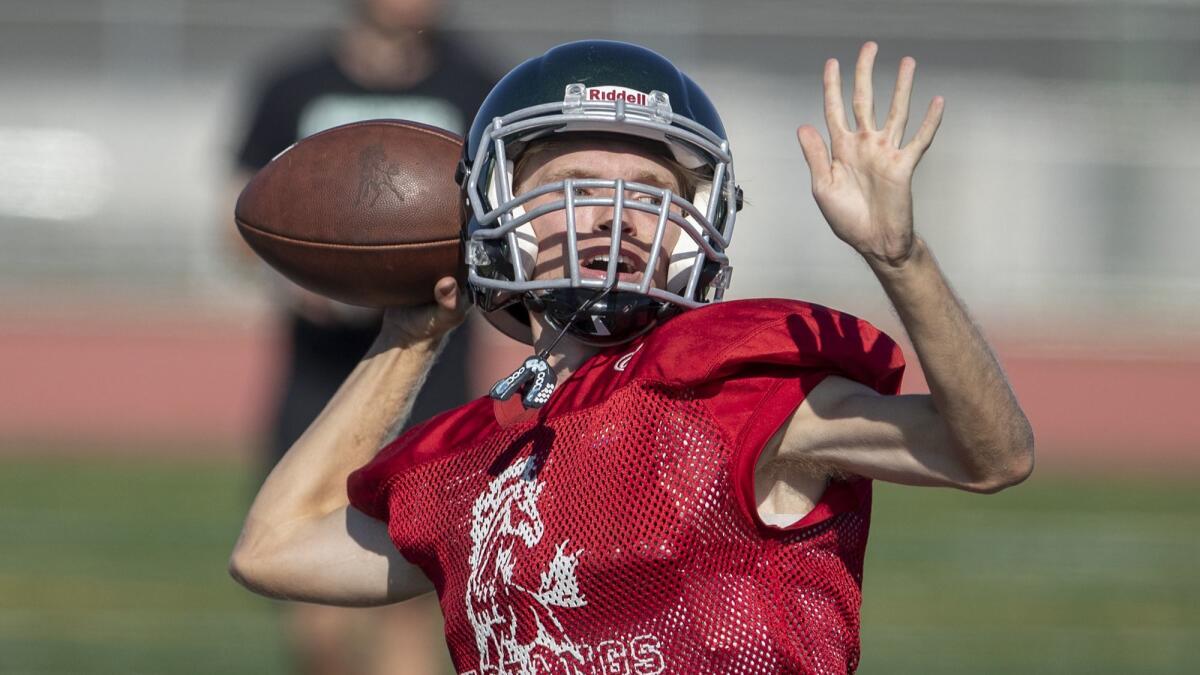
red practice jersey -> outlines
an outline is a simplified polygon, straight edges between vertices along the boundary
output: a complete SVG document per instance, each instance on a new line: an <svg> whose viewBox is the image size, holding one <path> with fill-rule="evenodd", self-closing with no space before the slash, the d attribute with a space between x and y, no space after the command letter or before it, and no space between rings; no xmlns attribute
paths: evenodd
<svg viewBox="0 0 1200 675"><path fill-rule="evenodd" d="M682 313L634 342L604 350L564 381L543 408L524 412L517 396L504 404L482 398L409 430L348 478L351 505L388 524L391 538L406 558L426 572L438 591L450 653L460 674L679 674L846 673L858 667L862 568L870 515L870 480L832 481L812 512L786 529L767 526L756 516L753 468L764 445L815 386L830 373L857 380L886 395L898 392L904 364L895 342L866 322L818 305L782 299L722 302Z"/></svg>

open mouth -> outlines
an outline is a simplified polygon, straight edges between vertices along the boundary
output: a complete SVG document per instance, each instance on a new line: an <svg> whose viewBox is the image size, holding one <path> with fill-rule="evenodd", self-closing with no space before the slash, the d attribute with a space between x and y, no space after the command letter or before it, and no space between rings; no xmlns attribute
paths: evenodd
<svg viewBox="0 0 1200 675"><path fill-rule="evenodd" d="M606 272L610 262L610 256L606 254L602 254L587 259L581 262L581 266L585 269ZM635 273L636 269L632 261L625 254L618 257L617 271L622 274L630 274Z"/></svg>
<svg viewBox="0 0 1200 675"><path fill-rule="evenodd" d="M615 267L616 279L608 279L607 275L612 253L612 241L604 237L580 242L577 254L579 277L594 281L599 279L605 283L620 282L640 285L648 277L647 268L649 253L634 244L623 242L619 245ZM665 249L657 261L657 274L649 275L654 279L660 279L659 274L665 273L667 267ZM559 267L564 272L568 271Z"/></svg>

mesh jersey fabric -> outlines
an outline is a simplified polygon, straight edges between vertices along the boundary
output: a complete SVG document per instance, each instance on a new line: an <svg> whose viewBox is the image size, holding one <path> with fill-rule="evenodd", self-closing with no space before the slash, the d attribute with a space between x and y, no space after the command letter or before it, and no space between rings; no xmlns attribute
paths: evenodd
<svg viewBox="0 0 1200 675"><path fill-rule="evenodd" d="M500 404L482 398L413 428L348 477L351 505L387 523L395 546L434 581L445 618L446 642L460 674L596 673L846 673L858 665L862 570L870 513L870 480L832 481L811 513L787 528L768 527L757 518L752 469L764 444L819 381L834 373L862 382L883 394L897 393L905 364L894 341L866 322L818 305L784 299L722 302L674 317L638 340L594 355L538 411L522 411L516 399Z"/></svg>

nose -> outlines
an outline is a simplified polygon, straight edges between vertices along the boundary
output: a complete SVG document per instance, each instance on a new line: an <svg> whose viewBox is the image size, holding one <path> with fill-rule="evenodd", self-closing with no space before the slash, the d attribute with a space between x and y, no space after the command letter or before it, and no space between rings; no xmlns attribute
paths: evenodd
<svg viewBox="0 0 1200 675"><path fill-rule="evenodd" d="M610 236L613 230L616 213L615 207L597 207L592 210L595 219L592 223L591 232ZM621 229L621 238L627 240L635 239L639 234L639 228L636 223L639 212L628 208L622 208L620 213ZM612 191L605 191L604 196L611 197Z"/></svg>
<svg viewBox="0 0 1200 675"><path fill-rule="evenodd" d="M613 220L611 212L606 218L603 218L594 224L593 231L605 234L610 236L613 229ZM622 238L631 238L635 237L637 230L627 217L623 217L621 227Z"/></svg>

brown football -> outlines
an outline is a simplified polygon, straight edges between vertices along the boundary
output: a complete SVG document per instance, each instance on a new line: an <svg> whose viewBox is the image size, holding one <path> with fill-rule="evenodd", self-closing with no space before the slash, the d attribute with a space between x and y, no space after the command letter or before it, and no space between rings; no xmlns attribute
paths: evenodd
<svg viewBox="0 0 1200 675"><path fill-rule="evenodd" d="M349 304L378 307L432 302L435 281L444 276L462 276L460 235L464 209L454 174L462 151L462 139L448 130L404 120L372 120L339 126L304 138L277 156L251 179L236 202L235 217L240 233L256 253L290 280L312 291Z"/></svg>

